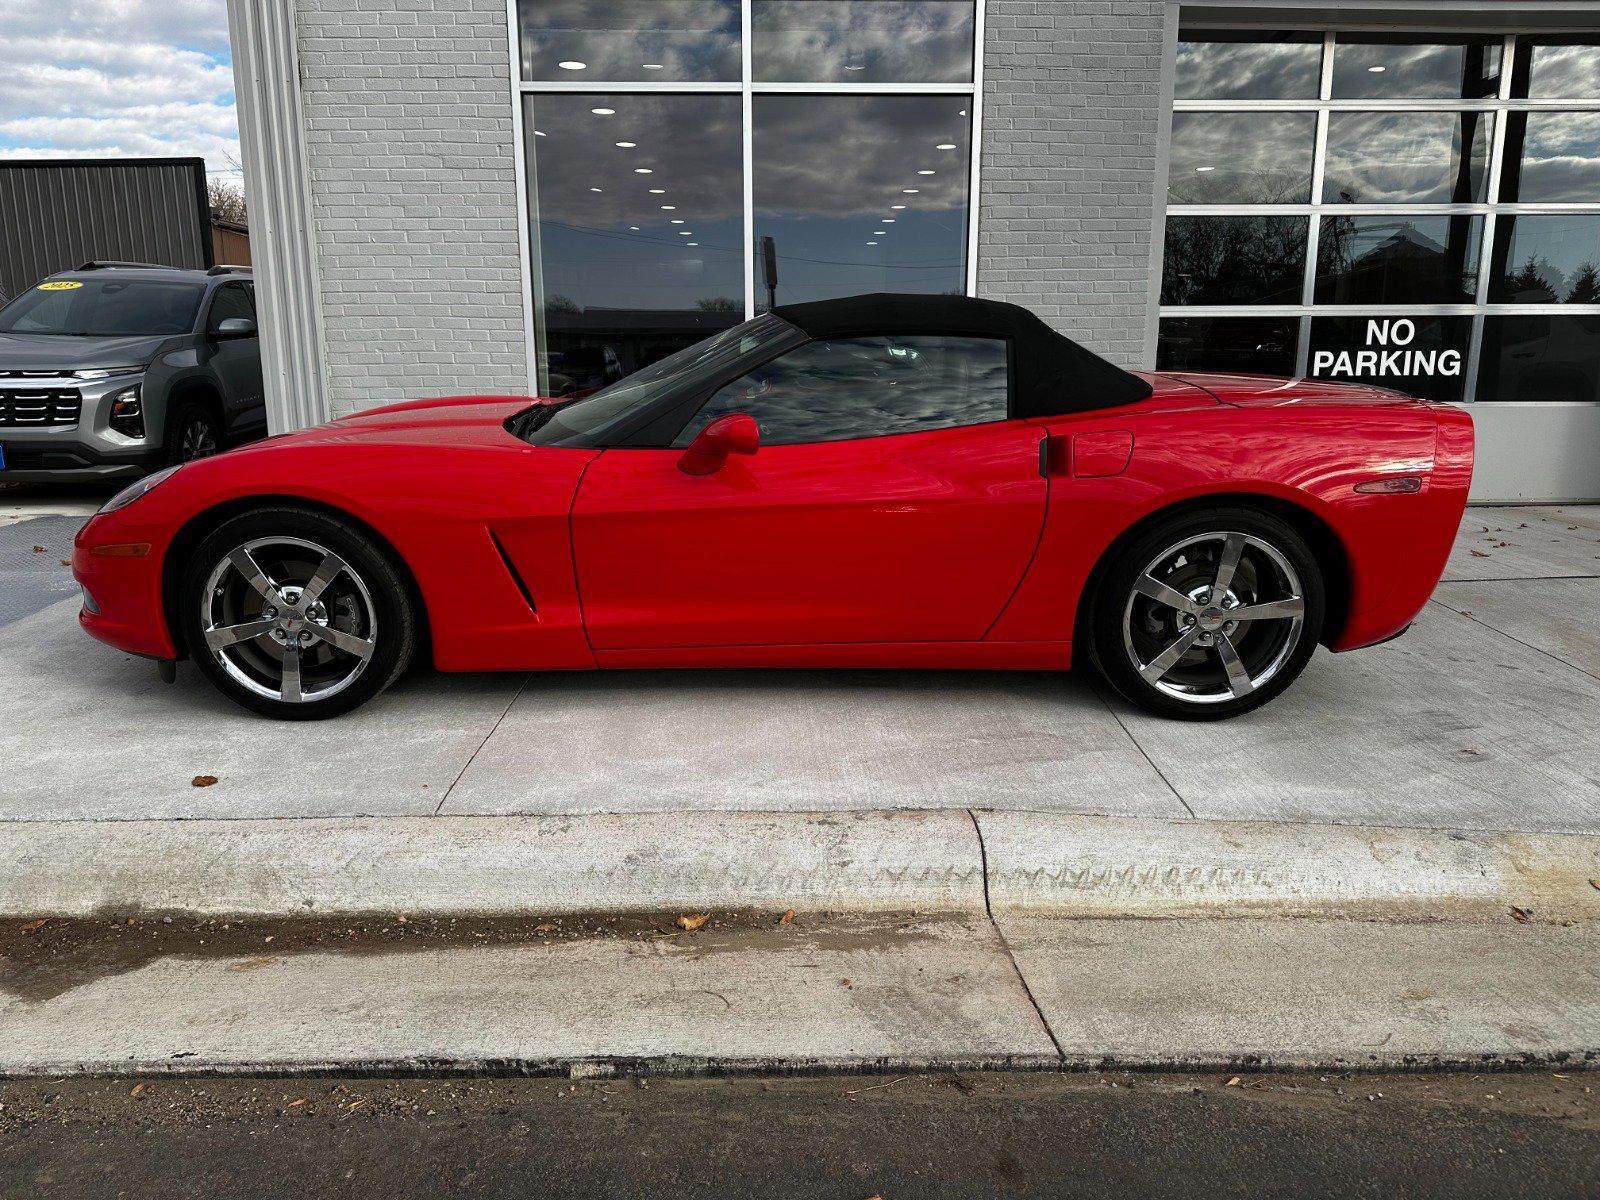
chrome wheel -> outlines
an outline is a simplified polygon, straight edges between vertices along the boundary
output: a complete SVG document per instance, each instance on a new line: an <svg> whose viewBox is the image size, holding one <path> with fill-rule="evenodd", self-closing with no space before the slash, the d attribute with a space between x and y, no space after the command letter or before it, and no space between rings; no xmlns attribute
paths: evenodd
<svg viewBox="0 0 1600 1200"><path fill-rule="evenodd" d="M1124 607L1122 622L1123 646L1136 672L1150 685L1171 698L1193 705L1219 704L1249 695L1277 675L1294 653L1302 635L1306 606L1300 578L1284 553L1258 537L1237 531L1214 531L1191 536L1159 553L1139 574Z"/></svg>
<svg viewBox="0 0 1600 1200"><path fill-rule="evenodd" d="M295 704L323 701L343 691L365 672L375 650L376 612L370 590L354 569L338 554L308 539L284 536L255 538L236 547L214 564L200 597L200 628L208 651L229 677L256 695Z"/></svg>

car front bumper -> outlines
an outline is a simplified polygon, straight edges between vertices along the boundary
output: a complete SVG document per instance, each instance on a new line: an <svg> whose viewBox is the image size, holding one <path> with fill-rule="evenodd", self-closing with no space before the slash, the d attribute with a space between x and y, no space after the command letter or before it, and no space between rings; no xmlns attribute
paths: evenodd
<svg viewBox="0 0 1600 1200"><path fill-rule="evenodd" d="M84 594L84 605L79 614L79 623L91 636L118 649L143 656L164 659L181 657L167 626L162 583L162 565L166 543L163 530L144 528L113 513L93 516L75 537L72 559L73 574Z"/></svg>
<svg viewBox="0 0 1600 1200"><path fill-rule="evenodd" d="M135 439L110 428L111 397L142 378L138 373L103 380L79 381L67 376L0 378L0 448L6 465L0 471L0 482L48 482L134 479L154 468L162 460L163 446L149 423L152 414L147 411L144 436ZM56 397L76 396L77 403L40 402L37 398L46 394Z"/></svg>

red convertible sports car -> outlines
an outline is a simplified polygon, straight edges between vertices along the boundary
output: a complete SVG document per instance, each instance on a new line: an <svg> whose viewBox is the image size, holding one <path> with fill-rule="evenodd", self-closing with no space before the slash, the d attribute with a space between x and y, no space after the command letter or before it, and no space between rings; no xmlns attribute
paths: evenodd
<svg viewBox="0 0 1600 1200"><path fill-rule="evenodd" d="M379 408L151 475L114 497L78 534L72 565L84 591L82 626L110 645L171 664L187 656L227 695L258 712L285 718L331 717L373 698L422 655L444 671L750 666L821 666L1056 670L1088 662L1125 698L1160 715L1198 719L1232 716L1267 702L1299 675L1319 643L1339 652L1392 639L1411 624L1439 580L1467 498L1473 430L1466 412L1374 388L1241 376L1123 372L1015 306L970 298L879 295L784 307L725 331L579 400L467 396Z"/></svg>

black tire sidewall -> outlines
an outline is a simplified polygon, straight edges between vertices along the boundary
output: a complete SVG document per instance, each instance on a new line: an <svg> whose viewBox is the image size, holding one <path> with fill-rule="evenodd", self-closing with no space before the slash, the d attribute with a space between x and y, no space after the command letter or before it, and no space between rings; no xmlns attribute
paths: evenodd
<svg viewBox="0 0 1600 1200"><path fill-rule="evenodd" d="M1088 628L1090 658L1099 673L1118 694L1139 707L1160 716L1191 720L1215 720L1236 716L1264 705L1288 688L1305 668L1321 639L1327 610L1324 573L1306 540L1293 526L1272 514L1249 508L1231 506L1192 510L1152 524L1117 550L1096 585ZM1258 538L1283 553L1299 576L1306 606L1298 645L1272 679L1242 698L1211 704L1191 704L1167 695L1145 681L1131 663L1123 645L1122 620L1127 599L1139 574L1158 553L1189 536L1218 531L1238 531Z"/></svg>
<svg viewBox="0 0 1600 1200"><path fill-rule="evenodd" d="M211 428L217 447L216 454L224 450L222 429L213 412L206 405L191 401L183 402L168 411L166 419L165 458L167 465L177 465L190 460L183 459L183 432L192 419L199 418Z"/></svg>
<svg viewBox="0 0 1600 1200"><path fill-rule="evenodd" d="M313 720L335 716L355 708L379 694L404 672L416 650L417 630L414 608L404 581L388 554L356 526L330 515L294 508L270 508L237 516L225 522L200 542L184 567L178 598L178 624L190 657L218 690L245 708L280 719ZM260 696L239 684L215 660L206 645L201 624L201 595L213 568L229 551L257 537L299 536L337 552L365 581L374 606L378 636L372 659L353 684L326 700L295 704Z"/></svg>

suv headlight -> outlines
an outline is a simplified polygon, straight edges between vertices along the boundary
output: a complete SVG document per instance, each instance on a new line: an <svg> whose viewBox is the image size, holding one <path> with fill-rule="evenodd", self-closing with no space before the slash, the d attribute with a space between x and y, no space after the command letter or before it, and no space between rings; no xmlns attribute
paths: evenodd
<svg viewBox="0 0 1600 1200"><path fill-rule="evenodd" d="M182 464L168 467L139 479L114 495L98 511L100 515L116 511L132 503L159 485L181 468Z"/></svg>
<svg viewBox="0 0 1600 1200"><path fill-rule="evenodd" d="M144 372L147 368L141 364L132 366L76 370L69 373L73 379L84 381L100 380Z"/></svg>
<svg viewBox="0 0 1600 1200"><path fill-rule="evenodd" d="M131 438L144 438L145 432L142 409L142 384L138 383L111 393L106 397L109 407L109 425L114 431Z"/></svg>

